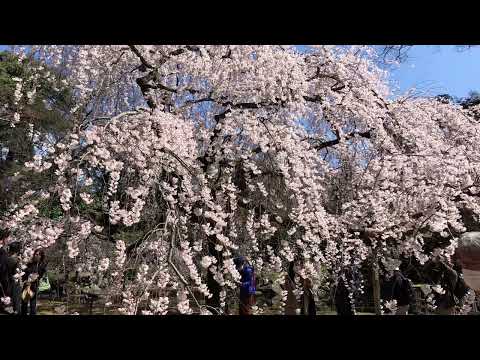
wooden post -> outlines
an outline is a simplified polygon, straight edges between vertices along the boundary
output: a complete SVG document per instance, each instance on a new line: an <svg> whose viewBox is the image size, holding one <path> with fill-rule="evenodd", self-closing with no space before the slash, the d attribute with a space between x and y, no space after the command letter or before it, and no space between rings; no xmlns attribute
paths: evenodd
<svg viewBox="0 0 480 360"><path fill-rule="evenodd" d="M376 254L376 252L374 252L372 264L372 280L373 294L375 313L377 315L381 315L380 292L380 284L379 275L378 262Z"/></svg>

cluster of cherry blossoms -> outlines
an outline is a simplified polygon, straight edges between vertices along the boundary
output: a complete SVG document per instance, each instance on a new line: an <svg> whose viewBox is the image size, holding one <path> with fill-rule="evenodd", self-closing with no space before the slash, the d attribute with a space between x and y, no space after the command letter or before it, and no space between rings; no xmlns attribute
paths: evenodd
<svg viewBox="0 0 480 360"><path fill-rule="evenodd" d="M122 293L122 313L166 314L172 306L169 294L175 292L177 312L184 314L208 311L199 298L209 299L217 310L225 308L227 294L237 288L241 277L232 259L246 255L260 276L271 273L281 274L268 284L279 291L274 305L280 309L285 305L286 293L280 288L289 263L297 260L299 277L319 282L325 267L339 278L347 268L358 269L373 257L387 263L412 255L422 263L434 256L451 257L457 235L465 230L461 211L468 209L479 217L478 186L480 125L463 109L431 99L390 99L385 72L375 66L369 48L336 49L322 46L305 55L287 46L167 46L33 46L28 50L51 66L67 66L67 84L75 89L77 105L73 112L88 109L91 116L45 154L24 165L37 172L54 171L55 183L48 194L58 200L64 213L60 221L44 220L32 202L9 215L4 221L27 245L27 249L51 247L62 236L69 257L94 269L112 294ZM449 244L428 253L423 245L434 233L450 240ZM94 255L87 245L94 239L105 248ZM127 242L117 234L135 229L136 235ZM346 287L362 292L363 284L353 282ZM126 271L134 266L136 274L124 282ZM106 216L93 218L92 209ZM385 305L394 312L395 303Z"/></svg>

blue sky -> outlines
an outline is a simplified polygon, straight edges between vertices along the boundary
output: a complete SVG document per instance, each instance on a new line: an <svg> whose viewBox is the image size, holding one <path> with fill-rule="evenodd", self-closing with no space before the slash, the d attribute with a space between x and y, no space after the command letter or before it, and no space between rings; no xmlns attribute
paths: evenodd
<svg viewBox="0 0 480 360"><path fill-rule="evenodd" d="M467 96L470 91L474 90L480 91L480 47L474 47L465 51L460 51L454 46L419 46L412 47L407 61L391 72L391 79L396 81L401 91L404 91L412 87L416 87L423 90L428 90L429 95L435 95L447 93L457 97L462 97Z"/></svg>
<svg viewBox="0 0 480 360"><path fill-rule="evenodd" d="M439 46L428 46L418 45L413 47L410 51L408 60L398 68L391 71L391 78L398 86L400 92L406 91L410 88L415 87L420 90L426 91L428 95L435 95L447 93L453 96L460 97L468 96L469 91L475 90L480 91L480 46L461 52L454 46L449 45ZM5 49L5 46L0 46L0 50Z"/></svg>
<svg viewBox="0 0 480 360"><path fill-rule="evenodd" d="M480 91L480 46L464 51L459 51L458 47L451 45L430 46L428 45L415 45L409 51L407 60L396 68L390 69L390 78L400 93L402 93L412 88L416 88L426 95L449 94L456 97L466 97L470 91ZM303 50L309 48L304 46L297 46Z"/></svg>

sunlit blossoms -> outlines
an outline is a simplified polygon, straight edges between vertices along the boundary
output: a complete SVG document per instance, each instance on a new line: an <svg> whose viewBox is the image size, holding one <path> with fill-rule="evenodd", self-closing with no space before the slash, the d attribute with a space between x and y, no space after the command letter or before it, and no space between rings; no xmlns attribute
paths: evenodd
<svg viewBox="0 0 480 360"><path fill-rule="evenodd" d="M223 313L228 296L238 287L240 276L233 260L238 255L245 256L278 293L274 306L281 310L286 300L281 277L268 280L267 274L286 274L290 262L296 260L298 277L318 283L325 268L338 278L348 268L356 269L372 259L388 265L411 255L422 263L435 256L449 260L455 249L457 235L465 230L463 213L467 210L480 217L479 189L480 125L463 109L431 99L391 97L384 72L375 66L372 50L365 46L342 49L318 46L310 53L300 53L292 47L268 46L111 46L34 46L18 52L36 54L40 60L54 67L64 66L68 75L64 83L74 88L77 105L71 113L84 113L70 134L25 166L38 173L50 171L56 176L48 194L59 203L62 213L53 223L31 205L23 204L2 221L20 235L28 227L35 235L21 238L26 243L48 248L61 241L69 258L102 274L102 286L112 294L122 294L121 312L126 314L207 313ZM347 286L362 293L362 281ZM18 80L15 95L23 96L22 82ZM25 93L27 100L36 97L34 88ZM447 241L429 247L436 236ZM14 114L11 123L22 121ZM385 305L395 312L395 303ZM32 204L39 197L32 193Z"/></svg>

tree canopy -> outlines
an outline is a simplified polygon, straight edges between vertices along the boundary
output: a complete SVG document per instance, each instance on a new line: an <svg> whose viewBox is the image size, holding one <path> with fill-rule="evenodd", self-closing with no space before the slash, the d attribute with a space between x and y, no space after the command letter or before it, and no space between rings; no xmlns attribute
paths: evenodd
<svg viewBox="0 0 480 360"><path fill-rule="evenodd" d="M223 311L230 289L235 289L241 277L232 260L239 255L247 256L262 277L278 286L284 276L270 277L266 274L286 274L290 262L296 261L301 278L320 279L325 268L336 277L344 277L345 268L358 268L364 263L381 261L386 269L394 269L399 260L411 257L422 263L433 257L451 258L459 235L465 231L465 209L477 220L480 210L478 199L480 126L471 109L440 99L402 97L390 100L386 72L377 66L372 47L333 48L319 45L307 53L298 52L294 47L234 45L196 46L35 46L17 49L17 57L36 59L28 80L17 81L14 71L3 77L17 102L18 84L40 84L42 65L62 75L63 88L71 91L75 105L65 118L70 127L64 138L55 136L55 145L25 164L34 174L53 173L52 186L42 191L30 191L17 199L2 221L24 244L23 261L27 261L34 249L63 245L63 250L79 269L88 270L110 294L123 294L123 313L166 314L170 301L168 294L173 291L177 297L177 308L181 313ZM4 116L12 126L40 126L38 119L12 111ZM61 205L59 216L47 216L38 209L49 198ZM350 283L349 287L362 292L362 284ZM285 297L276 306L283 308Z"/></svg>

